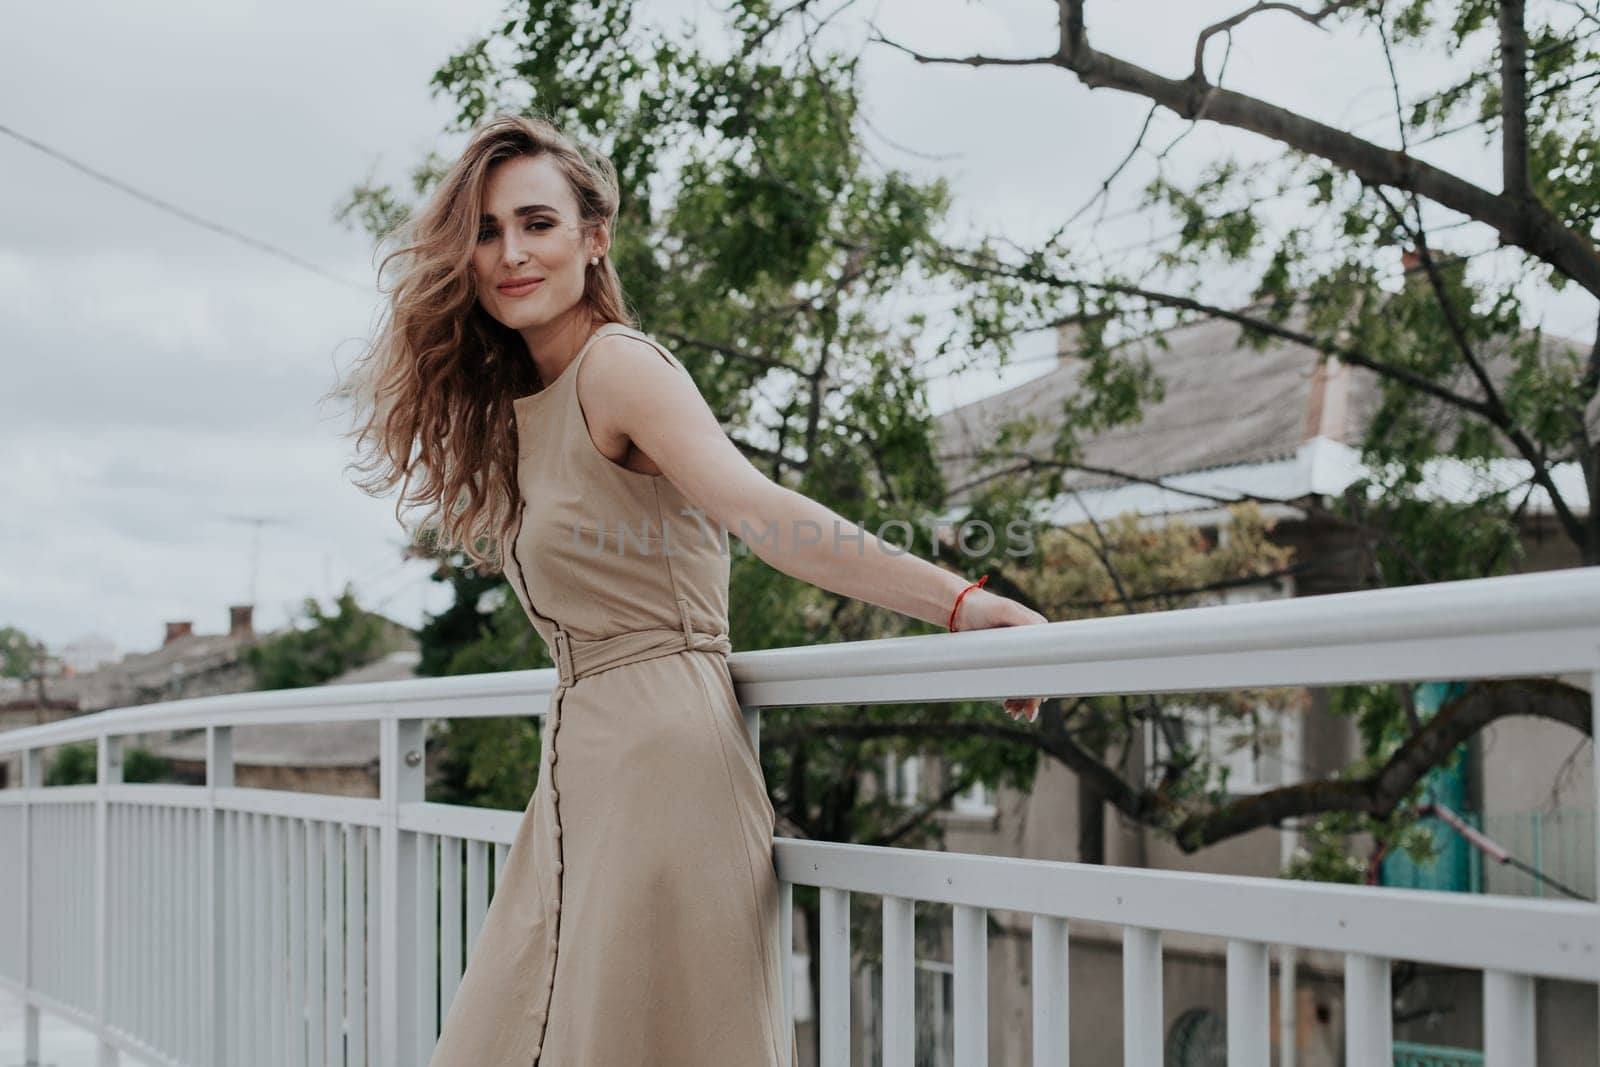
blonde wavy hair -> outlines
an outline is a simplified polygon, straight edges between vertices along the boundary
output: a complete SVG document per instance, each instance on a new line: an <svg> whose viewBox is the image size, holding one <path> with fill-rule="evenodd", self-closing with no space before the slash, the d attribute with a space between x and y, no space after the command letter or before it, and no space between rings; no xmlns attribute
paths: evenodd
<svg viewBox="0 0 1600 1067"><path fill-rule="evenodd" d="M478 302L470 268L489 174L497 164L514 158L548 156L568 179L578 204L580 231L585 238L604 226L613 233L621 201L615 167L601 152L576 144L545 117L499 114L481 123L427 200L397 231L401 246L382 258L378 273L397 260L398 276L389 292L388 308L373 338L338 391L355 406L357 460L345 468L373 473L355 484L374 497L403 482L394 515L404 527L403 509L426 508L412 538L443 554L458 549L483 573L503 573L520 497L516 476L518 446L512 399L535 391L536 371L520 333L496 321ZM588 271L581 301L598 322L616 321L635 327L610 255Z"/></svg>

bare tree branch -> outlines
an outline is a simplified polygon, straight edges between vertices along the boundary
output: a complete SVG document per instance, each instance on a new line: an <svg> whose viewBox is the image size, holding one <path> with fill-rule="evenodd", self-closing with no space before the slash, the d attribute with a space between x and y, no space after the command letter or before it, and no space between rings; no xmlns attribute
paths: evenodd
<svg viewBox="0 0 1600 1067"><path fill-rule="evenodd" d="M1197 37L1194 55L1193 77L1201 79L1205 78L1204 55L1209 39L1219 33L1228 32L1258 13L1276 11L1289 13L1315 26L1321 27L1322 22L1338 11L1353 5L1356 0L1329 3L1315 13L1289 3L1263 1L1207 27Z"/></svg>

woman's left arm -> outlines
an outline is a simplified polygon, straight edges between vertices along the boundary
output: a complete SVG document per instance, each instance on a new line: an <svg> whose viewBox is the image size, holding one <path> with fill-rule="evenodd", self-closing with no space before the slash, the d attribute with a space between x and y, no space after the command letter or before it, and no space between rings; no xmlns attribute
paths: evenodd
<svg viewBox="0 0 1600 1067"><path fill-rule="evenodd" d="M643 342L624 336L605 337L594 346L608 345L606 358L591 361L583 380L592 431L630 439L690 501L704 512L706 520L740 538L763 561L785 573L828 590L945 627L959 596L970 584L967 579L886 542L813 499L772 481L759 471L729 439L692 380ZM1046 617L1006 597L976 587L962 595L953 630L1046 623ZM1006 700L1013 718L1036 718L1038 698Z"/></svg>

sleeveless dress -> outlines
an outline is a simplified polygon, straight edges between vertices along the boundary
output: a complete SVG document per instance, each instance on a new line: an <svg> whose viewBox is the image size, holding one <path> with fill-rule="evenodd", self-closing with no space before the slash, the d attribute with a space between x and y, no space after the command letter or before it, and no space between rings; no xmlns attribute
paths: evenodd
<svg viewBox="0 0 1600 1067"><path fill-rule="evenodd" d="M559 674L542 729L542 768L428 1064L444 1067L793 1067L795 1032L782 1007L779 890L772 855L774 814L727 668L729 556L715 529L665 477L630 471L604 456L593 443L577 396L576 373L595 339L615 331L641 338L687 376L682 363L652 338L619 322L600 325L565 370L542 391L514 401L519 440L520 515L505 573L531 623L552 650Z"/></svg>

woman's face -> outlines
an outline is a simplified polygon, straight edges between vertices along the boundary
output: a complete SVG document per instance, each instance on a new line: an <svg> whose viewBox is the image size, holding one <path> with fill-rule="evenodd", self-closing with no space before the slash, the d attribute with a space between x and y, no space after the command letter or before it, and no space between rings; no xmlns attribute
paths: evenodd
<svg viewBox="0 0 1600 1067"><path fill-rule="evenodd" d="M568 182L548 156L521 156L498 163L489 172L472 264L479 302L490 315L511 329L523 329L551 323L578 304L583 296L590 257L605 253L600 234L588 239L580 233L577 200ZM535 284L511 286L514 281L539 279Z"/></svg>

